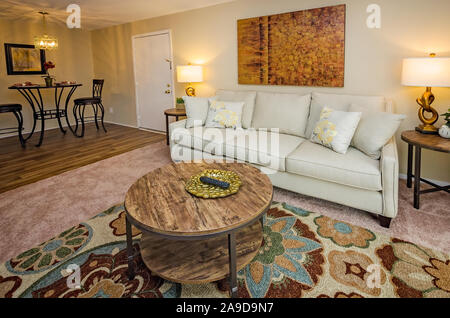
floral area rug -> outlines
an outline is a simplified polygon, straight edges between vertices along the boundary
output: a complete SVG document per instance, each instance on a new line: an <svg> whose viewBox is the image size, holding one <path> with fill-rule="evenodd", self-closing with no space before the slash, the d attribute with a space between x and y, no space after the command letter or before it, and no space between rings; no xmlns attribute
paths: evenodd
<svg viewBox="0 0 450 318"><path fill-rule="evenodd" d="M259 252L252 262L238 273L239 297L450 297L450 261L448 255L404 241L375 234L369 230L281 203L273 203L264 220L263 241ZM0 297L218 297L228 297L227 280L206 284L178 284L164 280L152 274L145 266L140 256L136 256L136 276L132 281L127 278L127 263L125 229L125 213L122 205L111 208L84 223L80 224L0 265ZM67 284L74 264L79 269L80 285ZM133 227L134 247L139 252L140 232Z"/></svg>

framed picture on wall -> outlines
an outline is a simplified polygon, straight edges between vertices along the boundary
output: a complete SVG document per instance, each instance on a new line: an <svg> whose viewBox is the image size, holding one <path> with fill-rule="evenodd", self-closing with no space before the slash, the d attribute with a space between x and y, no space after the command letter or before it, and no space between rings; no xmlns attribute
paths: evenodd
<svg viewBox="0 0 450 318"><path fill-rule="evenodd" d="M256 85L284 85L307 86L336 87L344 87L345 53L345 38L346 4L338 5L259 17L237 20L238 32L238 83Z"/></svg>
<svg viewBox="0 0 450 318"><path fill-rule="evenodd" d="M38 74L46 74L44 67L45 59L45 50L36 49L34 45L4 43L5 51L6 62L7 72L8 75L15 75Z"/></svg>

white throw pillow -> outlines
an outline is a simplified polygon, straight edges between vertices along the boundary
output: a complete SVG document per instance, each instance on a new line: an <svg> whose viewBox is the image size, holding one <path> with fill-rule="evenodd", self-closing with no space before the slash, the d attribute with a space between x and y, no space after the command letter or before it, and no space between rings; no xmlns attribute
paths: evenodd
<svg viewBox="0 0 450 318"><path fill-rule="evenodd" d="M245 103L243 107L242 114L242 127L246 129L251 127L251 123L255 106L256 95L256 91L242 91L222 90L218 90L216 93L217 100L235 102L239 102L243 101Z"/></svg>
<svg viewBox="0 0 450 318"><path fill-rule="evenodd" d="M350 144L361 117L361 112L353 112L337 111L327 107L324 107L321 112L319 120L312 132L311 141L320 144L333 150L339 153L345 154Z"/></svg>
<svg viewBox="0 0 450 318"><path fill-rule="evenodd" d="M385 111L385 106L386 102L384 96L349 95L333 94L312 92L312 96L309 119L305 133L305 138L311 138L312 131L315 127L317 122L319 119L321 111L324 105L338 111L347 111L352 103L363 105L369 109L376 111Z"/></svg>
<svg viewBox="0 0 450 318"><path fill-rule="evenodd" d="M209 100L210 98L183 96L184 104L185 104L187 120L186 121L186 128L190 128L198 126L203 126L205 123L207 117L209 105Z"/></svg>
<svg viewBox="0 0 450 318"><path fill-rule="evenodd" d="M351 145L363 152L374 159L379 159L381 155L381 149L391 138L394 135L401 123L407 116L400 114L395 114L384 112L369 111L357 104L352 104L349 109L349 111L358 112L362 112L361 120L360 121L353 137Z"/></svg>
<svg viewBox="0 0 450 318"><path fill-rule="evenodd" d="M224 128L242 128L242 112L245 102L235 102L221 101L213 99L210 99L210 104L205 125L205 127Z"/></svg>

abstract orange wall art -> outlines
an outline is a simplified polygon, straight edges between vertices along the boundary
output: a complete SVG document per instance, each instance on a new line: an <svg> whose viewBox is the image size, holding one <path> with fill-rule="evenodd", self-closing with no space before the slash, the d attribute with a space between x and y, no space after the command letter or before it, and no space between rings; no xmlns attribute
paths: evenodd
<svg viewBox="0 0 450 318"><path fill-rule="evenodd" d="M238 20L238 80L240 84L285 85L340 87L344 87L345 39L345 5L339 5L326 7L260 17Z"/></svg>

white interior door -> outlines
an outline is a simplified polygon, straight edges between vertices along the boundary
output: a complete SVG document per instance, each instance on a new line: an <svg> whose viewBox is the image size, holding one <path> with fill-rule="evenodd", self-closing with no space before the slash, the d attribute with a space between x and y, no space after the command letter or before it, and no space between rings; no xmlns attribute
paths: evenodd
<svg viewBox="0 0 450 318"><path fill-rule="evenodd" d="M165 131L165 121L164 110L173 107L174 100L173 95L173 80L172 55L170 33L166 32L145 35L133 36L134 63L136 94L136 98L139 127L159 131Z"/></svg>

